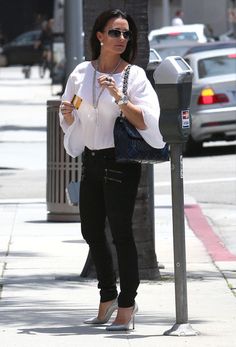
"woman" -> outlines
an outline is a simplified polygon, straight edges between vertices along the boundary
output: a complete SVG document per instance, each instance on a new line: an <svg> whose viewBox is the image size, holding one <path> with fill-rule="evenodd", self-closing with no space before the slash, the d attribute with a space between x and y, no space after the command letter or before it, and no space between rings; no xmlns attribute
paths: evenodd
<svg viewBox="0 0 236 347"><path fill-rule="evenodd" d="M60 108L60 115L61 127L65 133L64 142L67 153L75 157L83 151L82 162L82 172L80 192L80 213L82 234L89 246L96 269L100 294L100 301L97 317L84 321L88 324L103 324L108 322L113 312L117 309L117 315L112 324L105 329L112 331L128 330L137 311L137 305L135 301L139 280L137 253L132 231L132 218L141 170L140 163L119 163L115 161L113 131L115 119L122 113L138 130L149 144L158 148L162 148L164 143L158 127L159 113L159 104L156 94L146 76L144 70L135 65L131 65L128 82L127 98L122 94L123 80L126 67L135 60L137 45L137 31L135 23L130 16L119 10L109 10L104 12L96 19L91 36L92 60L84 62L78 65L69 77ZM110 249L105 236L105 218L108 218L118 260L120 284L120 293L118 294ZM76 98L71 102L75 94Z"/></svg>

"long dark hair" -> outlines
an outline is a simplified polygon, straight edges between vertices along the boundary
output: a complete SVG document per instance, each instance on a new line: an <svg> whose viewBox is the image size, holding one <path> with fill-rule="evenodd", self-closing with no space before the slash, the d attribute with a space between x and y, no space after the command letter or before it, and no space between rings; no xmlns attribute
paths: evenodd
<svg viewBox="0 0 236 347"><path fill-rule="evenodd" d="M124 60L130 63L134 62L137 52L137 28L135 23L131 16L122 11L118 9L113 10L108 10L100 14L97 18L94 24L91 35L90 40L91 49L92 55L92 60L96 60L100 55L101 47L100 43L96 35L97 32L103 32L106 25L109 20L113 18L121 18L126 19L129 25L129 29L132 33L132 37L128 42L125 51L120 55Z"/></svg>

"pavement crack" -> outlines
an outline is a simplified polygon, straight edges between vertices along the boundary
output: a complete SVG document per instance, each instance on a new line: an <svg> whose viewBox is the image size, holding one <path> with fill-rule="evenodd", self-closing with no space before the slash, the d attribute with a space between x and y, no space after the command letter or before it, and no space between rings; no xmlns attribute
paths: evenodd
<svg viewBox="0 0 236 347"><path fill-rule="evenodd" d="M3 262L3 265L0 278L0 300L2 296L3 286L4 286L3 282L4 276L7 266L7 257L8 257L10 253L10 249L12 242L13 234L15 227L16 222L16 218L18 206L16 204L14 207L14 210L12 218L12 223L9 238L7 245L6 254L5 252L5 257L6 261Z"/></svg>

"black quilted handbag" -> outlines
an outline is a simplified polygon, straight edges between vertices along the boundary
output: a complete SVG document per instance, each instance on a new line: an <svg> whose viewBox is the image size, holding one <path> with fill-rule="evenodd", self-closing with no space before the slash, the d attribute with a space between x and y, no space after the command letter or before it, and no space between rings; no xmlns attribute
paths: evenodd
<svg viewBox="0 0 236 347"><path fill-rule="evenodd" d="M145 163L153 163L151 164L167 161L169 160L169 151L167 143L162 149L151 147L143 138L138 131L126 118L122 117L122 113L116 119L114 127L114 133L115 151L116 161L121 162L125 162L129 161ZM123 94L127 95L127 88L129 71L131 66L132 65L128 65L125 72L123 86Z"/></svg>

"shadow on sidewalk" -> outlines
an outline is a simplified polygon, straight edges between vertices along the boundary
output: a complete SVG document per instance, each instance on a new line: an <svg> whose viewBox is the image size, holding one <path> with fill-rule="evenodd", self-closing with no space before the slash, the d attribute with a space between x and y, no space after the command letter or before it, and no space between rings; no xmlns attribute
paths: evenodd
<svg viewBox="0 0 236 347"><path fill-rule="evenodd" d="M84 335L106 335L103 337L109 339L113 338L120 339L137 339L154 337L163 336L164 331L166 331L173 323L173 317L157 317L153 315L138 315L136 319L137 324L135 330L124 331L116 332L109 332L105 329L108 324L106 325L89 326L82 323L82 325L63 325L56 327L35 327L23 329L18 328L18 334L25 334L32 335L43 334L47 334L53 336L59 336ZM160 328L163 333L149 334L138 334L139 326L142 326L142 329L148 326L155 330L155 326L160 332ZM203 320L192 320L189 324L195 324L208 323Z"/></svg>

